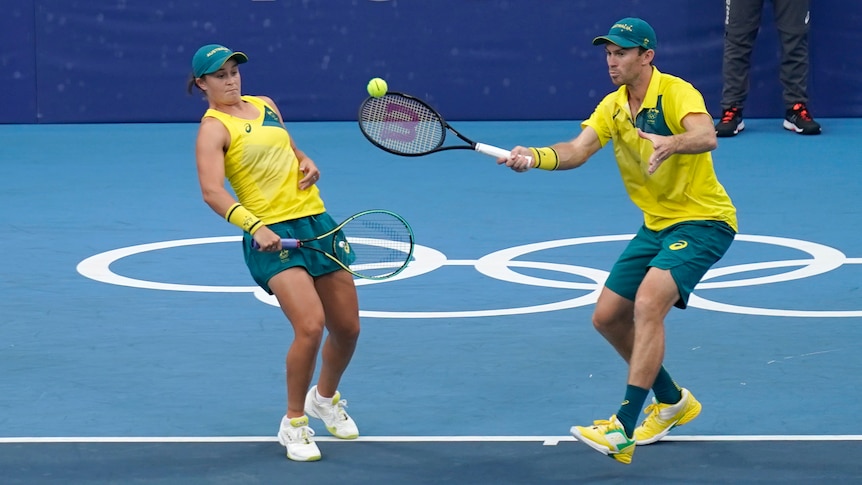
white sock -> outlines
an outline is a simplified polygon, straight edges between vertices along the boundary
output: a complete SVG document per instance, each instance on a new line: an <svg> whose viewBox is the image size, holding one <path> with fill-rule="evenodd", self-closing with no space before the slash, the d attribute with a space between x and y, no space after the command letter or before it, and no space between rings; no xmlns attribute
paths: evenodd
<svg viewBox="0 0 862 485"><path fill-rule="evenodd" d="M325 397L320 394L319 390L315 389L315 400L316 400L318 404L326 404L330 405L332 404L332 400L334 396L329 397Z"/></svg>

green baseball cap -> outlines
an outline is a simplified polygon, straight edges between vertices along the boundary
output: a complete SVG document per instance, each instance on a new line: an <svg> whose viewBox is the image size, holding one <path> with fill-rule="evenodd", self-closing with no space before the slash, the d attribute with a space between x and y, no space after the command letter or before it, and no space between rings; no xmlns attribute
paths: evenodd
<svg viewBox="0 0 862 485"><path fill-rule="evenodd" d="M594 38L591 44L596 45L611 43L623 48L644 47L642 48L655 50L657 46L657 42L655 33L652 27L645 21L639 18L633 18L629 17L617 21L610 29L607 35Z"/></svg>
<svg viewBox="0 0 862 485"><path fill-rule="evenodd" d="M217 44L209 44L199 48L192 58L192 67L195 78L203 77L203 75L210 74L220 69L227 60L234 58L238 64L246 63L249 59L243 52L235 52L224 46Z"/></svg>

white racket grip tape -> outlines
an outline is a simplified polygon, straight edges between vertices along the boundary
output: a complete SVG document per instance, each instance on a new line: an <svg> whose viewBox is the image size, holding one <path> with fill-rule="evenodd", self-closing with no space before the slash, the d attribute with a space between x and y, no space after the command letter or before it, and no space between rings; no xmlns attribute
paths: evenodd
<svg viewBox="0 0 862 485"><path fill-rule="evenodd" d="M508 158L510 154L510 150L507 150L497 147L481 143L476 143L475 150L481 153L492 156L496 158Z"/></svg>
<svg viewBox="0 0 862 485"><path fill-rule="evenodd" d="M511 152L510 150L506 150L498 147L481 143L476 143L475 147L475 151L497 158L508 158ZM532 157L526 156L524 157L529 161L530 167L533 167Z"/></svg>

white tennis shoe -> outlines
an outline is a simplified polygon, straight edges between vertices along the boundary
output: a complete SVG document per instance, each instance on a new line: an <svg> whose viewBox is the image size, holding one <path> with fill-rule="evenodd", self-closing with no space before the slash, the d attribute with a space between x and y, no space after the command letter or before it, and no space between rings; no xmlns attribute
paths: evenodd
<svg viewBox="0 0 862 485"><path fill-rule="evenodd" d="M321 459L321 453L313 439L314 432L308 425L308 416L303 416L290 419L285 415L282 419L278 435L278 440L280 444L286 447L286 454L289 459L302 462L309 461L316 461Z"/></svg>
<svg viewBox="0 0 862 485"><path fill-rule="evenodd" d="M317 393L317 386L313 386L307 393L305 404L305 411L307 415L317 418L322 420L327 430L334 436L341 439L356 439L359 435L359 431L353 419L349 416L345 410L347 406L347 401L342 399L337 391L328 403L320 403L316 397Z"/></svg>

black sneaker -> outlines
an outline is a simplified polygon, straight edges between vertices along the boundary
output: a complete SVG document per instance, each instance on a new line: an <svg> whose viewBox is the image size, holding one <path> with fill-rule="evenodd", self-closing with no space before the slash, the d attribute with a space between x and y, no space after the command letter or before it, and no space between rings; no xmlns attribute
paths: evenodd
<svg viewBox="0 0 862 485"><path fill-rule="evenodd" d="M796 103L794 106L786 111L785 119L783 123L783 127L788 130L794 131L797 133L807 135L815 135L821 133L821 126L813 119L804 103Z"/></svg>
<svg viewBox="0 0 862 485"><path fill-rule="evenodd" d="M742 116L742 108L737 107L734 107L724 110L723 115L715 127L717 137L729 137L734 136L745 128L744 122Z"/></svg>

